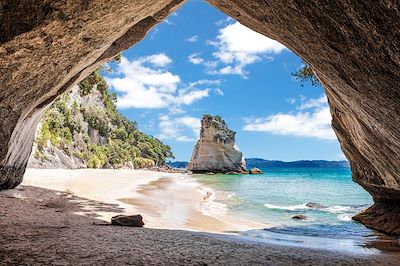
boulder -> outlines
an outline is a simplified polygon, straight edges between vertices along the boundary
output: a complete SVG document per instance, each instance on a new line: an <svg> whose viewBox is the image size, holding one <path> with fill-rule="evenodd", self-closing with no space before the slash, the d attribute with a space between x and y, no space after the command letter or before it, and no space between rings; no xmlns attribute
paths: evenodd
<svg viewBox="0 0 400 266"><path fill-rule="evenodd" d="M136 227L142 227L144 226L143 217L139 214L137 215L119 215L112 217L111 221L111 225L125 226Z"/></svg>
<svg viewBox="0 0 400 266"><path fill-rule="evenodd" d="M291 217L292 219L297 220L306 220L307 218L307 216L300 214L296 215L295 215Z"/></svg>
<svg viewBox="0 0 400 266"><path fill-rule="evenodd" d="M254 167L249 170L249 174L262 174L263 172L258 168Z"/></svg>
<svg viewBox="0 0 400 266"><path fill-rule="evenodd" d="M317 203L313 202L308 202L306 205L306 207L310 208L319 209L327 208L327 206Z"/></svg>

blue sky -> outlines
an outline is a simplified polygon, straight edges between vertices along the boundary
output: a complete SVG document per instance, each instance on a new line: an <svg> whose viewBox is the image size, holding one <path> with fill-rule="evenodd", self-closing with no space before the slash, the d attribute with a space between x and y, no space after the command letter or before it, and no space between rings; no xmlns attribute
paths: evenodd
<svg viewBox="0 0 400 266"><path fill-rule="evenodd" d="M202 114L220 114L226 121L231 129L237 131L237 144L247 158L254 157L289 161L293 160L312 159L340 160L344 158L335 135L330 127L330 115L323 90L310 84L302 85L290 75L302 66L301 59L282 45L273 40L252 31L200 0L190 0L174 14L151 30L144 40L122 53L123 58L120 64L111 64L113 70L106 78L110 86L118 95L118 108L129 119L137 121L141 130L160 139L171 146L177 160L189 160L199 131Z"/></svg>

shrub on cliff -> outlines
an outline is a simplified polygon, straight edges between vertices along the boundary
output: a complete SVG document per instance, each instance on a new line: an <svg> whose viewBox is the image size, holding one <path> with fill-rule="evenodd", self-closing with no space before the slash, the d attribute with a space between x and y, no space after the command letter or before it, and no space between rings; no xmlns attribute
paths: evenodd
<svg viewBox="0 0 400 266"><path fill-rule="evenodd" d="M301 81L301 86L303 86L305 81L306 82L309 81L314 86L321 86L321 85L317 77L309 65L305 64L299 69L299 70L293 73L292 74L293 77Z"/></svg>

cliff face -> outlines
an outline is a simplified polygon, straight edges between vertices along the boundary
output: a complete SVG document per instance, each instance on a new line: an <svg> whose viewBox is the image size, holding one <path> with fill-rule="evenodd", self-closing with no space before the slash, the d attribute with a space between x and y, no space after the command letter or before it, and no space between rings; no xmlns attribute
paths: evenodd
<svg viewBox="0 0 400 266"><path fill-rule="evenodd" d="M107 84L103 78L99 75L99 71L95 71L71 90L61 95L44 114L37 130L32 152L29 160L28 167L39 168L65 168L69 169L84 168L140 168L163 164L166 158L173 156L169 146L163 144L157 139L146 135L137 129L136 123L130 121L118 112L115 105L116 95L109 93Z"/></svg>
<svg viewBox="0 0 400 266"><path fill-rule="evenodd" d="M377 209L397 209L400 205L400 91L399 87L400 73L400 6L398 0L377 1L373 0L300 1L296 0L245 1L233 0L207 0L210 4L257 32L277 40L299 55L316 73L325 89L333 118L332 124L344 152L351 164L353 179L367 190L378 204L363 216L359 217L362 222L377 229L400 235L400 214L390 215L376 224L364 217L378 214ZM79 0L61 1L5 0L0 3L0 85L0 189L13 188L21 182L33 142L34 132L43 111L53 100L92 72L102 63L141 40L149 29L158 23L182 4L182 0L131 1L101 0L83 1ZM386 224L396 225L387 228Z"/></svg>
<svg viewBox="0 0 400 266"><path fill-rule="evenodd" d="M217 173L236 172L246 172L246 165L242 153L235 144L235 132L229 129L228 128L224 120L218 117L214 117L209 115L204 115L201 122L201 126L200 137L196 144L190 161L187 168L194 173L211 172Z"/></svg>

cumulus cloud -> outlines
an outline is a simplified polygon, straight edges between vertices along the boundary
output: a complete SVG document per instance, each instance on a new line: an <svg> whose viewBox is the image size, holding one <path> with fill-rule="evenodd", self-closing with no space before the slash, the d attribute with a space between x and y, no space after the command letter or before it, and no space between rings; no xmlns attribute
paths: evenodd
<svg viewBox="0 0 400 266"><path fill-rule="evenodd" d="M189 62L191 62L193 64L198 65L196 64L201 64L205 61L204 59L200 57L200 53L192 53L194 54L190 54L188 57Z"/></svg>
<svg viewBox="0 0 400 266"><path fill-rule="evenodd" d="M239 75L246 78L248 73L245 69L246 66L262 60L272 60L271 55L281 53L286 47L274 40L260 34L242 25L238 22L234 22L236 23L230 24L219 30L219 34L214 41L208 41L208 43L216 48L216 50L213 54L214 60L210 61L206 61L195 54L187 59L194 64L202 64L206 66L208 73L212 74L233 75L231 74Z"/></svg>
<svg viewBox="0 0 400 266"><path fill-rule="evenodd" d="M166 54L157 54L139 58L131 61L122 56L121 62L117 67L116 76L110 76L106 78L111 87L118 92L118 98L117 105L121 108L145 108L149 109L158 108L176 108L183 105L189 105L196 101L209 96L210 88L205 88L199 89L193 85L187 85L182 82L180 76L172 73L166 69L173 62Z"/></svg>
<svg viewBox="0 0 400 266"><path fill-rule="evenodd" d="M297 111L293 113L285 113L287 114L280 113L271 115L265 118L256 118L248 119L246 124L243 129L247 131L251 131L268 132L273 134L315 138L325 140L336 140L336 136L331 127L331 116L325 95L324 95L316 99L302 99L302 102Z"/></svg>
<svg viewBox="0 0 400 266"><path fill-rule="evenodd" d="M158 138L163 140L167 139L171 139L176 141L183 142L195 141L198 137L201 125L200 119L193 117L189 116L175 117L171 117L167 115L163 115L159 117L159 121L160 133ZM192 132L189 137L187 133L188 130Z"/></svg>
<svg viewBox="0 0 400 266"><path fill-rule="evenodd" d="M186 39L184 40L191 43L193 43L198 41L198 35L195 35L190 37Z"/></svg>
<svg viewBox="0 0 400 266"><path fill-rule="evenodd" d="M142 62L148 62L158 67L164 67L171 63L172 61L168 56L163 53L159 53L161 54L156 54L142 58Z"/></svg>

